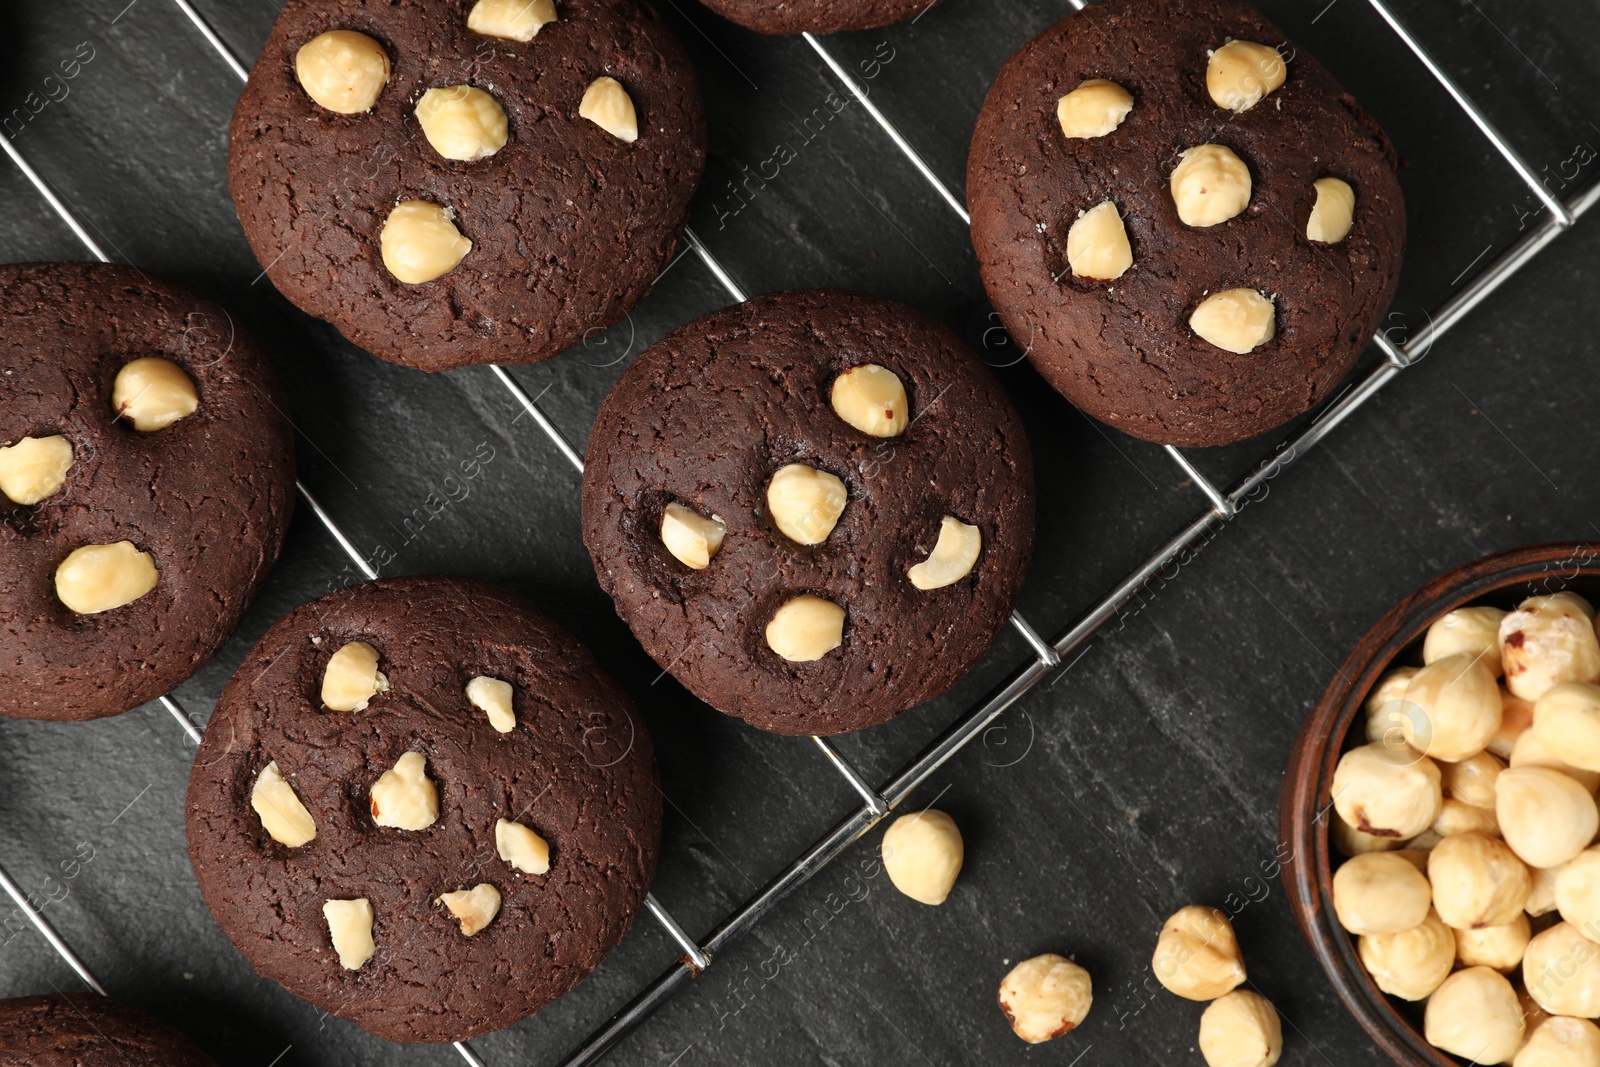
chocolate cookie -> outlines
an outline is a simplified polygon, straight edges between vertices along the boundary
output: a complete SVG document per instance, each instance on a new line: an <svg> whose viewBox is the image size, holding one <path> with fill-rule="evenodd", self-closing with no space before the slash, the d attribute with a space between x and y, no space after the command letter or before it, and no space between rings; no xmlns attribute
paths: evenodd
<svg viewBox="0 0 1600 1067"><path fill-rule="evenodd" d="M128 1006L92 993L68 995L60 994L0 1000L0 1067L215 1067L215 1063L174 1028Z"/></svg>
<svg viewBox="0 0 1600 1067"><path fill-rule="evenodd" d="M654 874L662 810L650 740L622 690L599 670L589 652L524 599L480 582L432 577L381 580L324 596L276 622L247 657L219 699L193 766L186 805L189 852L198 883L217 924L258 971L320 1008L394 1041L453 1041L509 1026L557 998L591 971L628 930Z"/></svg>
<svg viewBox="0 0 1600 1067"><path fill-rule="evenodd" d="M278 555L294 502L292 433L283 397L262 353L221 308L182 286L121 265L61 263L0 266L0 546L0 715L74 721L119 714L168 692L206 663L232 634Z"/></svg>
<svg viewBox="0 0 1600 1067"><path fill-rule="evenodd" d="M705 5L724 17L746 28L765 34L829 33L876 28L912 18L931 8L939 0L701 0Z"/></svg>
<svg viewBox="0 0 1600 1067"><path fill-rule="evenodd" d="M1188 446L1225 444L1275 428L1325 398L1353 366L1396 291L1406 222L1392 147L1381 130L1319 63L1248 6L1228 0L1105 0L1059 21L1011 57L988 94L971 143L967 182L973 237L986 290L1009 332L1052 386L1087 413L1129 434L1160 443Z"/></svg>
<svg viewBox="0 0 1600 1067"><path fill-rule="evenodd" d="M1029 560L1033 535L1032 456L1019 419L996 381L946 327L902 305L845 292L807 291L764 295L683 326L644 352L608 395L590 435L583 489L584 538L600 581L647 652L702 700L764 729L791 734L833 734L880 723L946 690L986 652L1012 609Z"/></svg>
<svg viewBox="0 0 1600 1067"><path fill-rule="evenodd" d="M230 131L229 185L245 234L274 284L297 306L334 324L348 339L385 359L429 371L488 362L532 362L552 356L620 318L645 295L673 252L704 163L704 119L697 83L684 51L652 9L629 0L292 0L284 6L236 107Z"/></svg>

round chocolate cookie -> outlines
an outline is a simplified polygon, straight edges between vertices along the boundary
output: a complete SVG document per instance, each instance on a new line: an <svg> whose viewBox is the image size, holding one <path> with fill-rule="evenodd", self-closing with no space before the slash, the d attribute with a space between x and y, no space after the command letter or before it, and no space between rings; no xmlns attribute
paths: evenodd
<svg viewBox="0 0 1600 1067"><path fill-rule="evenodd" d="M753 31L766 34L795 34L806 32L821 34L881 27L915 17L934 6L939 0L701 0L705 5L722 16Z"/></svg>
<svg viewBox="0 0 1600 1067"><path fill-rule="evenodd" d="M1320 64L1253 9L1232 0L1105 0L1060 20L1010 58L987 96L972 139L967 178L974 241L986 290L1013 339L1054 387L1083 411L1135 437L1179 446L1224 445L1277 427L1327 396L1354 365L1396 292L1406 224L1393 148L1381 130Z"/></svg>
<svg viewBox="0 0 1600 1067"><path fill-rule="evenodd" d="M382 580L336 592L298 608L273 626L243 662L219 700L194 763L187 799L188 849L197 880L217 924L258 971L314 1005L384 1038L402 1042L459 1040L508 1026L552 1002L586 976L621 939L642 903L655 870L662 809L650 739L623 691L600 671L589 652L520 596L474 581L432 577Z"/></svg>
<svg viewBox="0 0 1600 1067"><path fill-rule="evenodd" d="M673 252L704 163L705 124L697 82L684 51L651 8L631 0L291 0L283 7L235 110L230 130L229 187L246 236L276 287L298 307L335 325L348 339L385 359L426 370L549 358L619 319L646 294Z"/></svg>
<svg viewBox="0 0 1600 1067"><path fill-rule="evenodd" d="M285 401L262 353L221 308L182 286L119 265L61 263L0 266L0 561L0 715L77 721L121 713L170 691L208 661L232 634L278 555L294 502L293 440Z"/></svg>
<svg viewBox="0 0 1600 1067"><path fill-rule="evenodd" d="M583 489L584 538L601 584L648 653L704 702L764 729L790 734L835 734L879 723L945 691L985 653L1009 615L1027 569L1033 538L1032 456L1021 423L996 380L944 325L896 303L845 292L804 291L763 295L683 326L647 350L611 389L590 435Z"/></svg>
<svg viewBox="0 0 1600 1067"><path fill-rule="evenodd" d="M180 1031L133 1008L91 993L35 996L0 1000L0 1067L215 1067L215 1062L199 1050Z"/></svg>

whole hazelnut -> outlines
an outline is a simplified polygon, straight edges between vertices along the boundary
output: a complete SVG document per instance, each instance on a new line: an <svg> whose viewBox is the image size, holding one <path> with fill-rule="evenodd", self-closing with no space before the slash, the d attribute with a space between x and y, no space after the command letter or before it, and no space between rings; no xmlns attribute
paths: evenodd
<svg viewBox="0 0 1600 1067"><path fill-rule="evenodd" d="M1600 816L1593 797L1582 785L1556 770L1533 766L1512 766L1497 778L1496 816L1506 843L1530 866L1545 868L1560 866L1573 858L1591 842L1600 826Z"/></svg>
<svg viewBox="0 0 1600 1067"><path fill-rule="evenodd" d="M957 825L947 813L930 808L897 818L884 835L881 846L884 867L896 889L912 899L927 905L939 905L945 901L959 874L964 856L963 840Z"/></svg>
<svg viewBox="0 0 1600 1067"><path fill-rule="evenodd" d="M1518 967L1532 934L1528 915L1520 913L1511 923L1471 929L1456 929L1457 960L1463 967L1486 966L1507 975Z"/></svg>
<svg viewBox="0 0 1600 1067"><path fill-rule="evenodd" d="M1331 789L1333 802L1338 813L1349 825L1365 833L1402 839L1411 838L1427 829L1438 815L1443 801L1440 771L1433 760L1403 751L1395 751L1381 744L1367 744L1344 753L1336 768Z"/></svg>
<svg viewBox="0 0 1600 1067"><path fill-rule="evenodd" d="M1030 1044L1041 1043L1066 1034L1080 1024L1089 1012L1092 1002L1092 984L1088 971L1067 959L1051 952L1022 961L1002 979L998 993L999 1006L1017 1035Z"/></svg>
<svg viewBox="0 0 1600 1067"><path fill-rule="evenodd" d="M1424 921L1413 929L1387 934L1362 936L1358 943L1358 952L1365 967L1380 989L1389 994L1408 1001L1420 1001L1430 996L1451 972L1456 956L1455 932L1431 911Z"/></svg>
<svg viewBox="0 0 1600 1067"><path fill-rule="evenodd" d="M1600 1067L1600 1028L1587 1019L1553 1016L1532 1032L1512 1062L1514 1067Z"/></svg>
<svg viewBox="0 0 1600 1067"><path fill-rule="evenodd" d="M1339 921L1345 930L1356 935L1391 933L1414 927L1424 921L1430 909L1431 893L1429 882L1408 859L1394 853L1373 852L1352 858L1338 868L1332 879L1332 900Z"/></svg>
<svg viewBox="0 0 1600 1067"><path fill-rule="evenodd" d="M1246 979L1246 971L1235 934L1228 918L1219 908L1191 905L1178 910L1163 926L1152 960L1152 968L1163 986L1178 996L1193 1000L1212 1000L1232 990Z"/></svg>
<svg viewBox="0 0 1600 1067"><path fill-rule="evenodd" d="M1481 752L1465 759L1441 765L1442 785L1446 796L1474 807L1493 811L1496 800L1495 783L1501 771L1505 769L1506 764L1489 752Z"/></svg>
<svg viewBox="0 0 1600 1067"><path fill-rule="evenodd" d="M1600 932L1600 847L1590 847L1577 855L1574 859L1554 872L1553 885L1553 898L1562 919L1581 930Z"/></svg>
<svg viewBox="0 0 1600 1067"><path fill-rule="evenodd" d="M1600 643L1594 627L1594 610L1586 601L1572 593L1562 593L1528 598L1502 620L1499 632L1506 683L1512 694L1534 702L1549 689L1563 682L1592 682L1600 680Z"/></svg>
<svg viewBox="0 0 1600 1067"><path fill-rule="evenodd" d="M1561 922L1535 935L1528 944L1522 963L1524 985L1532 999L1551 1014L1590 1018L1600 1016L1600 947L1570 922Z"/></svg>
<svg viewBox="0 0 1600 1067"><path fill-rule="evenodd" d="M1478 833L1494 837L1500 837L1498 826L1494 820L1493 807L1481 808L1447 797L1444 801L1439 815L1430 827L1430 831L1442 839L1464 833Z"/></svg>
<svg viewBox="0 0 1600 1067"><path fill-rule="evenodd" d="M1503 670L1499 641L1499 626L1508 612L1492 607L1465 607L1448 612L1430 625L1424 640L1423 661L1430 664L1455 654L1466 654L1488 666L1495 677L1499 677Z"/></svg>
<svg viewBox="0 0 1600 1067"><path fill-rule="evenodd" d="M1208 1067L1271 1067L1278 1062L1282 1052L1281 1024L1276 1010L1266 998L1250 990L1234 990L1213 1001L1202 1014L1198 1043Z"/></svg>
<svg viewBox="0 0 1600 1067"><path fill-rule="evenodd" d="M1403 726L1405 739L1412 747L1437 760L1451 761L1464 759L1481 751L1500 727L1501 709L1498 686L1493 673L1481 658L1467 653L1457 653L1432 662L1418 673L1407 688L1404 700L1407 705Z"/></svg>
<svg viewBox="0 0 1600 1067"><path fill-rule="evenodd" d="M1523 767L1527 766L1546 767L1557 771L1576 781L1587 791L1593 793L1600 788L1600 772L1588 771L1572 766L1559 756L1541 741L1536 732L1531 727L1520 734L1512 748L1508 760L1510 767Z"/></svg>
<svg viewBox="0 0 1600 1067"><path fill-rule="evenodd" d="M1521 914L1531 887L1531 880L1527 867L1503 841L1480 834L1470 833L1446 838L1431 851L1428 867L1428 879L1432 884L1433 904L1441 919L1453 928L1470 929L1511 923Z"/></svg>
<svg viewBox="0 0 1600 1067"><path fill-rule="evenodd" d="M1434 1046L1477 1063L1496 1064L1508 1062L1521 1046L1524 1035L1524 1023L1516 992L1506 977L1487 967L1472 967L1453 974L1430 997L1425 1010L1424 1027L1426 1041Z"/></svg>
<svg viewBox="0 0 1600 1067"><path fill-rule="evenodd" d="M1559 754L1566 763L1583 770L1600 771L1600 686L1582 682L1566 682L1554 686L1544 692L1535 702L1532 729L1539 742L1548 750Z"/></svg>

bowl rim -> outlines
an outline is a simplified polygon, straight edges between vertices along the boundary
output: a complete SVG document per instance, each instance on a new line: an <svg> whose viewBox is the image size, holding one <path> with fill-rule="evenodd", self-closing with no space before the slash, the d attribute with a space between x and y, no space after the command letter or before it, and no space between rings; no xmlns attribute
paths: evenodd
<svg viewBox="0 0 1600 1067"><path fill-rule="evenodd" d="M1423 637L1429 624L1446 612L1526 584L1525 596L1562 591L1578 578L1600 579L1600 542L1548 542L1500 551L1462 565L1437 576L1395 604L1357 642L1302 725L1291 750L1280 792L1279 821L1284 889L1297 922L1338 996L1374 1042L1397 1063L1412 1067L1460 1067L1461 1061L1433 1047L1377 986L1358 959L1354 940L1340 927L1331 902L1332 867L1329 834L1332 777L1348 733L1363 710L1366 694L1396 658Z"/></svg>

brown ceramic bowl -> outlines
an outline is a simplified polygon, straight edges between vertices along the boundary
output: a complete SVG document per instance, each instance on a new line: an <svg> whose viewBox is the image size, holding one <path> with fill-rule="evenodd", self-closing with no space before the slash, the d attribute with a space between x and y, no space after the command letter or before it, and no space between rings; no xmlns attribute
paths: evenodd
<svg viewBox="0 0 1600 1067"><path fill-rule="evenodd" d="M1433 580L1395 606L1357 644L1302 727L1287 765L1280 800L1280 834L1288 857L1283 866L1283 882L1296 919L1339 996L1370 1036L1397 1064L1458 1067L1464 1062L1428 1045L1422 1035L1422 1006L1386 996L1367 974L1357 955L1356 940L1340 927L1332 906L1331 879L1336 862L1329 835L1332 778L1340 755L1363 741L1363 705L1368 692L1390 665L1421 665L1421 642L1430 623L1453 608L1480 604L1510 609L1527 596L1570 590L1600 604L1600 543L1557 543L1508 550L1464 565Z"/></svg>

